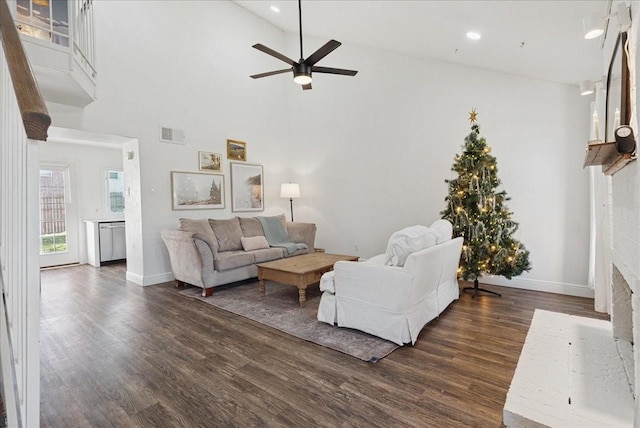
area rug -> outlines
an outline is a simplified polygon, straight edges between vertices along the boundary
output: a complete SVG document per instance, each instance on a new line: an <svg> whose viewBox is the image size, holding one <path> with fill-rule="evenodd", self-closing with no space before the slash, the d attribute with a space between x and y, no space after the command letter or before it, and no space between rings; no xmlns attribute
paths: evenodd
<svg viewBox="0 0 640 428"><path fill-rule="evenodd" d="M253 281L248 283L233 284L216 287L212 296L205 298L201 296L201 288L191 287L178 291L182 295L190 297L269 326L294 336L344 353L368 362L374 363L388 355L398 347L396 344L356 330L335 327L317 320L317 311L321 294L317 286L312 286L307 289L307 298L306 307L300 308L298 301L298 288L291 286L267 281L265 295L260 295L257 282Z"/></svg>

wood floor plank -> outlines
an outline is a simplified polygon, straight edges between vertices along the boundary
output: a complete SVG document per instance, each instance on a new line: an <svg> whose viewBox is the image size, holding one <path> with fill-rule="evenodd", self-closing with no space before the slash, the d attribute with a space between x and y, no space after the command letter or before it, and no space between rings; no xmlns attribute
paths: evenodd
<svg viewBox="0 0 640 428"><path fill-rule="evenodd" d="M87 265L42 271L41 338L41 423L42 427L125 426L280 427L303 426L332 427L419 427L500 426L506 394L535 308L603 319L608 317L593 311L593 300L496 286L487 287L502 293L503 297L464 294L442 314L423 329L415 345L402 347L374 365L314 344L196 300L181 296L171 283L143 288L125 281L125 265L115 264L97 268Z"/></svg>

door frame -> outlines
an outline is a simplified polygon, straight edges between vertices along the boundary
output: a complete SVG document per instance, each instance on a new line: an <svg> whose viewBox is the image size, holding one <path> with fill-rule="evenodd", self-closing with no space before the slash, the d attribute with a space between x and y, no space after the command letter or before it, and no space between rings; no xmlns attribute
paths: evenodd
<svg viewBox="0 0 640 428"><path fill-rule="evenodd" d="M73 163L50 162L41 160L39 167L39 171L46 170L61 170L64 172L65 184L65 224L67 235L66 239L67 247L67 251L58 253L42 254L39 256L41 268L63 265L74 264L79 262L79 251L78 210L75 201L75 183L74 179L75 171ZM41 209L40 204L39 200L39 209Z"/></svg>

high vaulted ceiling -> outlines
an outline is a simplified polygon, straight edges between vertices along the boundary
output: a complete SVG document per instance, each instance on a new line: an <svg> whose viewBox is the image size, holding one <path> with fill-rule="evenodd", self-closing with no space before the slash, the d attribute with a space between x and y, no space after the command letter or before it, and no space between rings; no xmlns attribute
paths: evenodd
<svg viewBox="0 0 640 428"><path fill-rule="evenodd" d="M504 0L392 1L302 0L303 36L313 36L328 40L335 39L343 43L379 48L418 58L433 59L533 78L575 85L585 79L600 80L603 67L601 56L602 37L591 40L584 40L582 19L595 11L607 15L611 0ZM248 1L236 0L237 4L286 32L298 34L298 4L296 0L271 0ZM482 35L481 40L469 40L466 36L467 31L475 31ZM320 46L305 46L305 57ZM296 61L299 52L282 52ZM610 25L617 26L616 18L610 20ZM278 7L280 13L272 11L271 6ZM282 46L268 46L279 51Z"/></svg>

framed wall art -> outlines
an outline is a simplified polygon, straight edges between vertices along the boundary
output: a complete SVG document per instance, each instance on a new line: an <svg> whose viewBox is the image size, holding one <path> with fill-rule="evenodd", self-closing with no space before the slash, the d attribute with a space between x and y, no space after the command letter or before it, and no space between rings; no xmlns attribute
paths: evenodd
<svg viewBox="0 0 640 428"><path fill-rule="evenodd" d="M225 194L224 175L219 174L171 171L172 205L172 210L211 209L221 209L225 208Z"/></svg>
<svg viewBox="0 0 640 428"><path fill-rule="evenodd" d="M231 187L232 211L236 212L247 211L264 211L264 202L263 198L264 194L263 167L259 165L232 162L230 163L231 179Z"/></svg>
<svg viewBox="0 0 640 428"><path fill-rule="evenodd" d="M243 161L247 161L246 148L246 143L244 142L233 140L227 139L227 159Z"/></svg>
<svg viewBox="0 0 640 428"><path fill-rule="evenodd" d="M199 164L199 170L203 171L216 172L222 172L222 155L217 153L201 151L198 152Z"/></svg>

